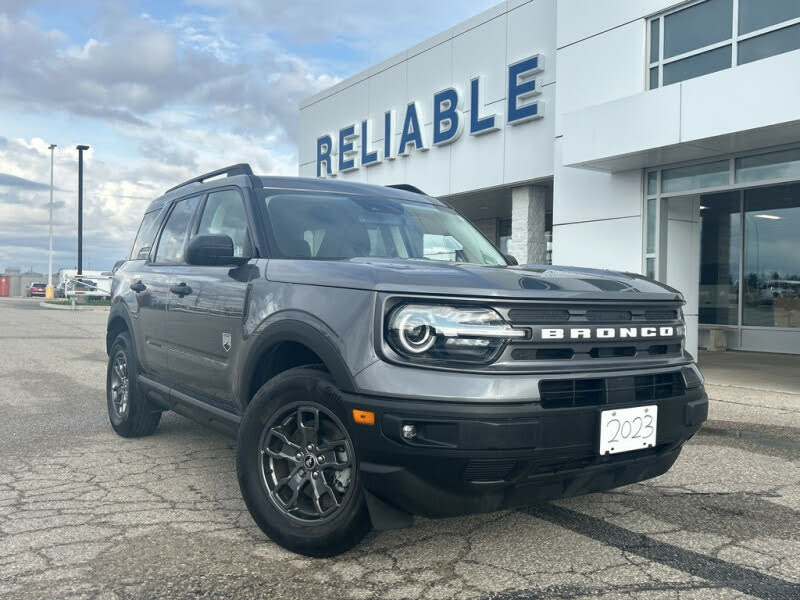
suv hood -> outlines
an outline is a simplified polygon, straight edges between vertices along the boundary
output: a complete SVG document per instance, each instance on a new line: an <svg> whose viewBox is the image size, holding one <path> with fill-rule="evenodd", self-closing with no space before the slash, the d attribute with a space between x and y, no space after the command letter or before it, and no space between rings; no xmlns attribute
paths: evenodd
<svg viewBox="0 0 800 600"><path fill-rule="evenodd" d="M594 269L541 265L526 265L510 267L494 267L470 264L408 259L357 258L346 260L303 260L269 259L267 267L267 279L280 282L409 294L518 298L682 301L682 295L677 290L635 274Z"/></svg>

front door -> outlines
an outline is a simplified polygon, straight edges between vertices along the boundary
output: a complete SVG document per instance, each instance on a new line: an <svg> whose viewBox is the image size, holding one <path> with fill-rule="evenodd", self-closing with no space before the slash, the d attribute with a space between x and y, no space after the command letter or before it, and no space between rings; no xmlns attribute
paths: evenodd
<svg viewBox="0 0 800 600"><path fill-rule="evenodd" d="M169 368L177 387L195 396L215 401L225 407L233 407L234 393L233 369L242 344L243 322L248 284L257 268L250 263L239 266L201 266L182 264L175 267L172 277L168 316L168 334L170 339ZM253 256L243 196L239 189L229 188L209 193L191 235L225 234L232 238L235 257Z"/></svg>
<svg viewBox="0 0 800 600"><path fill-rule="evenodd" d="M132 283L143 285L137 293L140 309L141 328L144 335L144 355L147 371L165 380L169 379L168 349L171 342L168 334L167 321L167 311L171 299L170 284L174 268L183 262L183 249L190 225L200 200L200 196L194 196L176 201L173 205L158 239L155 252L151 254L152 259L142 268L142 279Z"/></svg>

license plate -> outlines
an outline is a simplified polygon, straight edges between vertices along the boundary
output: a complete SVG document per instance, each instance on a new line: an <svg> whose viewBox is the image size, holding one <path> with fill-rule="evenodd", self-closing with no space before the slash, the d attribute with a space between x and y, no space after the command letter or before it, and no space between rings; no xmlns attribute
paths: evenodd
<svg viewBox="0 0 800 600"><path fill-rule="evenodd" d="M599 454L604 455L643 449L655 446L656 442L657 416L657 405L651 405L631 408L602 411L600 421L600 435Z"/></svg>

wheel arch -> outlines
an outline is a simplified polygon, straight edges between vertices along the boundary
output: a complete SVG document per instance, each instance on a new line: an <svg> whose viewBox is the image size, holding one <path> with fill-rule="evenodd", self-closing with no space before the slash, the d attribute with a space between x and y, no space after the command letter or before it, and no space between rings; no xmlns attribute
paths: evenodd
<svg viewBox="0 0 800 600"><path fill-rule="evenodd" d="M272 357L274 352L284 344L295 345L313 354L319 360L310 360L310 357L302 357L299 362L290 364L290 366L299 366L319 362L327 369L339 389L348 392L356 391L353 378L340 351L330 337L312 325L299 320L287 319L270 325L256 336L238 379L239 401L242 409L246 408L251 399L260 386L271 377L259 377L260 371ZM283 370L271 374L274 376Z"/></svg>

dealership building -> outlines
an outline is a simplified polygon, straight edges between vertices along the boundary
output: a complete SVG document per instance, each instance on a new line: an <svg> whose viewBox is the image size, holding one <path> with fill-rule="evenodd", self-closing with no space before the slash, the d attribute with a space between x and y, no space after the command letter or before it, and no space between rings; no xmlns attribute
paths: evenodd
<svg viewBox="0 0 800 600"><path fill-rule="evenodd" d="M328 177L377 184L408 184L447 201L520 263L576 265L641 273L679 289L685 295L689 350L695 353L697 346L800 354L800 3L796 0L507 0L304 101L300 106L299 148L300 176Z"/></svg>

